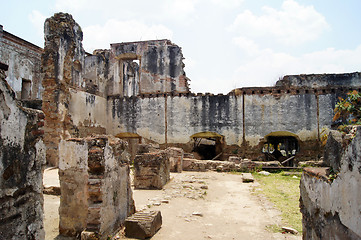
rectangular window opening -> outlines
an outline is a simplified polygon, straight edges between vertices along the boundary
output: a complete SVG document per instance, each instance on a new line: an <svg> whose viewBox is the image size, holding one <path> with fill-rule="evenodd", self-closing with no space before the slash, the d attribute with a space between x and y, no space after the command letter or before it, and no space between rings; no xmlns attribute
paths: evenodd
<svg viewBox="0 0 361 240"><path fill-rule="evenodd" d="M26 79L22 79L21 97L22 100L29 100L31 97L31 81Z"/></svg>

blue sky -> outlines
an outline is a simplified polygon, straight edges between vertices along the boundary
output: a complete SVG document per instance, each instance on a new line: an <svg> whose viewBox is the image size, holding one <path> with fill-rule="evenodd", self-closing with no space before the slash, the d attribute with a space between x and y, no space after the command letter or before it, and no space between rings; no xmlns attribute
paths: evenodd
<svg viewBox="0 0 361 240"><path fill-rule="evenodd" d="M337 73L361 71L361 32L359 28L361 21L360 0L197 0L145 0L137 1L101 0L46 0L24 1L16 0L8 1L0 0L1 8L0 23L5 30L42 47L43 43L43 21L58 11L69 12L83 29L84 35L83 46L88 53L98 48L109 48L110 43L166 38L182 47L186 65L185 72L191 80L191 91L198 92L227 93L236 87L271 86L281 77L288 74Z"/></svg>

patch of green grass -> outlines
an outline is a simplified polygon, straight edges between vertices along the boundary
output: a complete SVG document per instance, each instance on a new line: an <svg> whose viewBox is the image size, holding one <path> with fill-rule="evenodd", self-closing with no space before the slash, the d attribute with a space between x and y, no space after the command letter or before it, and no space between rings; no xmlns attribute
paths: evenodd
<svg viewBox="0 0 361 240"><path fill-rule="evenodd" d="M281 227L276 224L272 224L274 225L270 225L266 226L266 229L271 232L276 233L281 231Z"/></svg>
<svg viewBox="0 0 361 240"><path fill-rule="evenodd" d="M283 173L273 173L268 176L265 176L257 173L253 173L254 178L259 182L261 187L262 191L255 191L259 194L263 194L274 204L277 209L281 211L282 221L283 225L286 226L291 227L302 233L302 216L300 212L299 205L299 200L300 194L299 187L300 177L294 178L291 176L284 176ZM271 230L274 231L275 227L270 226Z"/></svg>

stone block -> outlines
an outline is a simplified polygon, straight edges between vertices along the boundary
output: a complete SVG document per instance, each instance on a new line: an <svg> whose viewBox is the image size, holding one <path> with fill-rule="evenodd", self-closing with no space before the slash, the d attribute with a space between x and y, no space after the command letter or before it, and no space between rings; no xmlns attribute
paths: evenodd
<svg viewBox="0 0 361 240"><path fill-rule="evenodd" d="M246 183L253 182L254 182L254 178L251 173L242 173L242 182Z"/></svg>
<svg viewBox="0 0 361 240"><path fill-rule="evenodd" d="M170 163L170 171L173 172L182 172L183 164L184 153L183 149L179 148L172 147L168 148L166 150L167 154L168 152Z"/></svg>
<svg viewBox="0 0 361 240"><path fill-rule="evenodd" d="M343 151L342 147L343 143L342 144L343 138L343 133L339 131L333 130L331 130L328 136L327 142L325 146L324 155L324 163L326 166L330 166L335 172L339 172L340 168L341 160L341 156Z"/></svg>
<svg viewBox="0 0 361 240"><path fill-rule="evenodd" d="M206 171L206 167L205 162L204 162L201 160L186 158L184 158L183 161L183 170L186 171L198 171L202 172Z"/></svg>
<svg viewBox="0 0 361 240"><path fill-rule="evenodd" d="M125 233L126 237L132 238L143 239L149 238L155 235L155 234L160 228L162 224L162 219L161 212L159 211L153 211L149 212L139 212L134 214L130 217L127 218L125 222Z"/></svg>
<svg viewBox="0 0 361 240"><path fill-rule="evenodd" d="M162 189L165 184L170 180L170 165L169 156L166 151L160 151L158 152L150 153L146 153L141 155L137 155L134 160L134 166L135 170L134 175L134 185L136 189Z"/></svg>
<svg viewBox="0 0 361 240"><path fill-rule="evenodd" d="M237 164L241 163L242 159L242 158L235 156L229 156L229 157L228 161L233 162L236 164Z"/></svg>

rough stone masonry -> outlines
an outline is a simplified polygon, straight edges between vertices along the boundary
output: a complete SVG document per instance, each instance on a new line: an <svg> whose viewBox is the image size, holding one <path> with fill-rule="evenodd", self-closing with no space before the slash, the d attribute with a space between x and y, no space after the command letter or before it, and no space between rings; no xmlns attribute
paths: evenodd
<svg viewBox="0 0 361 240"><path fill-rule="evenodd" d="M41 111L21 107L21 104L15 99L15 93L6 82L4 69L0 69L0 171L0 238L9 240L28 239L44 239L43 216L42 172L42 168L45 163L45 146L42 140L43 130L42 130L44 115Z"/></svg>

